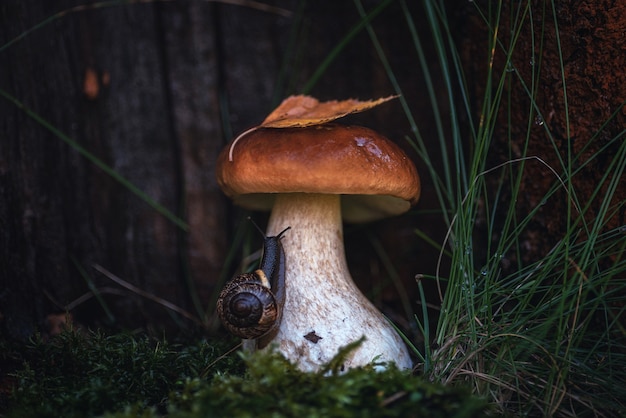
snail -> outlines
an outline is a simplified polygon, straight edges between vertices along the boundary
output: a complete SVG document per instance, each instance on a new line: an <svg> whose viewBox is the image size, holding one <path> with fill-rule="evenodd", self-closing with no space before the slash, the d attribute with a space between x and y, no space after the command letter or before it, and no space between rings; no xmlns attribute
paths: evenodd
<svg viewBox="0 0 626 418"><path fill-rule="evenodd" d="M219 296L217 303L217 313L222 323L229 332L243 339L259 340L257 345L261 348L271 340L278 330L282 316L282 311L285 300L285 255L280 241L284 233L291 228L287 227L277 235L269 237L264 235L263 253L259 268L251 273L246 273L236 276L227 283Z"/></svg>

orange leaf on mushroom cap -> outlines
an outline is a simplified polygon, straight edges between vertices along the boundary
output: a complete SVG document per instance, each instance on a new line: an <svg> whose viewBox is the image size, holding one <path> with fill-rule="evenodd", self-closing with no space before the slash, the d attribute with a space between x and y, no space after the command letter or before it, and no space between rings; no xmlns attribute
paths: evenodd
<svg viewBox="0 0 626 418"><path fill-rule="evenodd" d="M304 95L295 95L287 98L275 109L271 112L261 124L246 131L239 135L231 144L229 152L229 161L233 160L233 150L238 140L247 134L260 128L300 128L324 124L348 115L365 111L396 98L399 96L390 96L373 100L361 101L354 99L350 99L339 101L335 100L331 101L321 102L317 99L313 97Z"/></svg>
<svg viewBox="0 0 626 418"><path fill-rule="evenodd" d="M260 127L271 128L282 128L305 127L327 123L345 116L351 114L362 112L396 98L398 96L391 96L374 100L362 101L354 99L350 99L339 101L335 100L331 101L321 102L314 97L302 95L291 96L286 99L263 121Z"/></svg>

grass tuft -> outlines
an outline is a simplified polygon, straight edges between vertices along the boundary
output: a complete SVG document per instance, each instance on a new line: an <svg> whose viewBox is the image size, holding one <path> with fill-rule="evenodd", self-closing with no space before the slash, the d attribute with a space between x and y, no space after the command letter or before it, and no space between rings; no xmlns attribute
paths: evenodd
<svg viewBox="0 0 626 418"><path fill-rule="evenodd" d="M498 405L502 413L575 416L580 409L611 416L626 410L626 340L623 297L626 293L626 235L623 227L608 226L626 203L615 195L626 168L626 144L620 131L595 153L588 152L590 145L610 123L606 120L585 146L575 152L574 141L558 142L544 120L538 94L547 19L554 27L558 62L562 75L564 114L569 139L570 118L564 65L554 1L535 11L527 1L506 8L504 2L474 3L473 13L481 18L489 34L483 47L488 51L484 87L478 110L473 106L444 6L442 1L423 2L448 93L430 96L433 109L453 107L448 120L436 110L437 125L451 125L450 134L439 129L440 155L427 148L416 128L410 140L430 171L448 232L442 245L424 240L440 248L440 264L450 263L449 277L442 277L438 267L436 277L441 296L437 330L419 355L425 374L435 381L447 383L463 382ZM536 260L526 260L524 234L536 221L543 204L552 198L566 200L562 235L551 251ZM525 199L521 188L523 176L533 176L538 163L552 175L552 184L537 207L521 215L515 202ZM526 25L544 22L539 31L530 30L533 51L531 78L526 81L512 64L512 57ZM587 201L581 199L574 177L600 159L607 159L606 150L611 149L610 164ZM514 109L511 82L519 84L529 103L526 131L520 138L507 124ZM535 127L541 126L558 159L551 166L540 156L528 154ZM508 135L510 148L499 151L511 158L489 168L496 135ZM416 31L412 30L415 52L420 58L424 48ZM426 332L429 320L426 309L417 326ZM403 8L408 28L416 27L408 7ZM433 161L443 159L443 170L436 171ZM425 62L422 69L428 78L434 78ZM495 63L504 57L506 64L501 70ZM408 122L414 123L412 113L406 108ZM598 207L591 204L599 198L603 203ZM394 80L393 69L388 68L390 80ZM486 231L487 240L476 238ZM384 51L377 50L384 64Z"/></svg>

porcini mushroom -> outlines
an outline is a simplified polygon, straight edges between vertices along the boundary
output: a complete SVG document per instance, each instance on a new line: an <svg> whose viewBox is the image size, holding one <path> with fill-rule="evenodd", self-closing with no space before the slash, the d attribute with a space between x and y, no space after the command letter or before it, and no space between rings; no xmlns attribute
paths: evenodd
<svg viewBox="0 0 626 418"><path fill-rule="evenodd" d="M347 221L361 222L403 213L418 200L420 192L419 178L413 163L398 146L381 135L367 128L332 124L324 124L300 128L260 128L243 135L221 152L217 164L217 180L224 192L238 204L251 209L272 209L266 235L276 235L290 225L291 229L282 239L286 262L286 298L280 327L272 342L285 357L298 364L302 370L313 371L333 358L340 348L365 336L365 341L346 359L345 368L364 365L374 361L395 363L399 368L411 368L412 362L405 344L389 322L358 289L349 273L344 251L342 217Z"/></svg>

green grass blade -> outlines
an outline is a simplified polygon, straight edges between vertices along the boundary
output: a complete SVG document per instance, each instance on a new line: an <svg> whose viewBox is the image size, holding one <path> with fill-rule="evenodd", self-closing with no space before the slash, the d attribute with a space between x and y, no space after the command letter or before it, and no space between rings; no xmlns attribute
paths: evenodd
<svg viewBox="0 0 626 418"><path fill-rule="evenodd" d="M188 224L169 210L157 202L144 192L120 174L82 146L77 142L66 135L42 117L5 91L0 88L0 95L12 103L21 110L28 116L80 154L115 180L181 229L185 231L189 230Z"/></svg>

